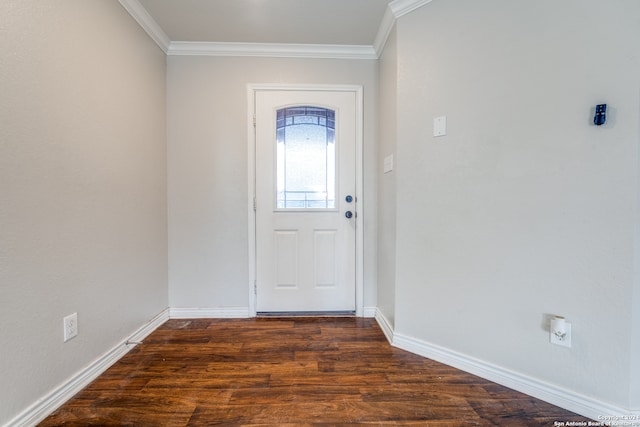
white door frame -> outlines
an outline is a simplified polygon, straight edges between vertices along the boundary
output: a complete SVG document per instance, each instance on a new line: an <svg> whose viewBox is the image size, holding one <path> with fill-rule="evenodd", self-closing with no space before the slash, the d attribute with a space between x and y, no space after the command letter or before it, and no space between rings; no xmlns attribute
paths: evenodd
<svg viewBox="0 0 640 427"><path fill-rule="evenodd" d="M356 264L355 268L356 316L360 317L364 316L364 270L363 259L364 229L363 225L364 213L363 166L363 87L359 85L330 85L272 84L247 84L248 113L247 118L248 142L248 220L249 290L248 311L249 317L256 317L256 294L257 290L256 281L256 215L254 207L256 191L256 143L255 120L255 97L256 91L337 91L354 92L356 96L356 190L356 214L355 218L356 230Z"/></svg>

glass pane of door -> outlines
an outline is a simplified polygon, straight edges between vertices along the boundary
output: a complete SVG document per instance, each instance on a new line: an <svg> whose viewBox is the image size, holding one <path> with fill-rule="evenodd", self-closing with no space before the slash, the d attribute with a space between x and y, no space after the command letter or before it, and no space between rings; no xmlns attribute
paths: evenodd
<svg viewBox="0 0 640 427"><path fill-rule="evenodd" d="M276 209L334 209L336 188L335 111L329 109L311 106L297 106L278 110L276 118L276 138L277 142L276 169Z"/></svg>

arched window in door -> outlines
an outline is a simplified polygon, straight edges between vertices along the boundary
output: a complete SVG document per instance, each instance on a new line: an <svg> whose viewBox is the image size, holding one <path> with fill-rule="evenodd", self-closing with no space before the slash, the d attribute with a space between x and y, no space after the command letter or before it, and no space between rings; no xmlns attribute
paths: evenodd
<svg viewBox="0 0 640 427"><path fill-rule="evenodd" d="M312 106L296 106L277 110L276 122L277 153L276 160L276 209L334 209L336 205L335 200L336 188L335 110Z"/></svg>

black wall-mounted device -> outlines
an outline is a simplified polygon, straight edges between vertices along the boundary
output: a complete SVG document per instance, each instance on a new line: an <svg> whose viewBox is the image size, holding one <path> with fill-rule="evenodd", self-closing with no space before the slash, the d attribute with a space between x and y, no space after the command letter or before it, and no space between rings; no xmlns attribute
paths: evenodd
<svg viewBox="0 0 640 427"><path fill-rule="evenodd" d="M598 104L600 105L596 105L595 112L594 123L596 126L600 126L606 123L606 111L607 105L605 104Z"/></svg>

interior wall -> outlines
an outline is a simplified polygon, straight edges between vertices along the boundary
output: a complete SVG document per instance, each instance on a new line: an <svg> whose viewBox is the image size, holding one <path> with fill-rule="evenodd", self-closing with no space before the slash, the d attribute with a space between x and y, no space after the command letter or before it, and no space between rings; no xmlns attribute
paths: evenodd
<svg viewBox="0 0 640 427"><path fill-rule="evenodd" d="M513 2L508 0L450 1L436 0L398 20L398 83L396 324L397 333L484 361L585 397L625 408L637 408L637 328L638 286L636 276L638 249L635 235L638 218L638 146L640 139L640 3L634 0L614 0L604 5L596 0ZM563 315L573 326L573 341L571 349L549 344L548 316ZM595 104L608 103L608 123L602 127L592 125ZM433 137L432 119L447 116L447 136Z"/></svg>
<svg viewBox="0 0 640 427"><path fill-rule="evenodd" d="M640 219L636 222L635 237L635 278L632 302L632 329L630 341L631 350L630 351L630 389L629 408L637 413L640 413ZM637 195L638 199L636 202L637 209L640 209L640 172L638 172ZM638 170L640 171L640 150L638 151Z"/></svg>
<svg viewBox="0 0 640 427"><path fill-rule="evenodd" d="M167 307L166 133L165 120L165 55L115 0L60 0L53 2L30 0L0 1L0 253L0 383L0 424L4 424L112 348ZM78 313L79 336L63 344L63 316Z"/></svg>
<svg viewBox="0 0 640 427"><path fill-rule="evenodd" d="M364 180L365 202L364 232L365 306L376 307L376 165L377 161L376 136L377 65L375 60L335 60L233 57L203 57L169 56L168 61L168 102L169 300L172 308L247 308L249 299L248 220L247 85L272 83L293 84L355 84L364 86Z"/></svg>
<svg viewBox="0 0 640 427"><path fill-rule="evenodd" d="M378 277L378 303L377 308L392 328L394 327L395 317L396 239L396 171L384 172L384 159L392 156L394 164L397 160L396 151L397 127L397 39L395 26L390 33L379 61L379 79L380 95L378 107L380 120L379 124L378 161L376 169L378 177L378 265L377 273Z"/></svg>

